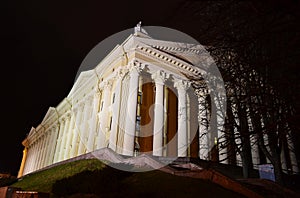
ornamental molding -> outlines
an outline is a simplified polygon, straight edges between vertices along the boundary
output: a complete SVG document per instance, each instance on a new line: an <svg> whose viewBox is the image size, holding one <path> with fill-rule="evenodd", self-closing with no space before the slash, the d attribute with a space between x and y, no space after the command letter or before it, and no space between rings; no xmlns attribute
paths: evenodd
<svg viewBox="0 0 300 198"><path fill-rule="evenodd" d="M136 49L141 53L145 55L165 63L181 70L182 72L195 75L197 76L204 72L200 69L192 65L177 58L167 54L168 53L163 52L151 47L138 45Z"/></svg>

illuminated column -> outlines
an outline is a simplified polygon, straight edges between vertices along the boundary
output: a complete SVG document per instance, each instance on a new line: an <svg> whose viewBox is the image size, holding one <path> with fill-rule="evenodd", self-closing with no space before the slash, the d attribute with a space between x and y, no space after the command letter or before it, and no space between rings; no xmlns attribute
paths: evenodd
<svg viewBox="0 0 300 198"><path fill-rule="evenodd" d="M251 152L253 164L254 168L259 168L256 166L260 163L259 154L258 141L256 136L254 135L252 136L250 136L251 146Z"/></svg>
<svg viewBox="0 0 300 198"><path fill-rule="evenodd" d="M48 152L49 142L49 131L47 130L46 129L44 137L45 139L43 154L41 166L42 169L44 167L48 164L46 164L48 156L49 156Z"/></svg>
<svg viewBox="0 0 300 198"><path fill-rule="evenodd" d="M77 105L74 110L75 114L75 124L73 132L72 142L71 147L71 157L74 157L78 155L79 140L80 128L81 118L82 120L83 103L81 103Z"/></svg>
<svg viewBox="0 0 300 198"><path fill-rule="evenodd" d="M87 121L88 122L90 110L90 97L87 97L85 102L84 107L83 120L80 126L80 141L78 150L78 154L80 155L85 153L87 140L87 136L88 130L87 131L88 125Z"/></svg>
<svg viewBox="0 0 300 198"><path fill-rule="evenodd" d="M71 110L70 114L71 118L68 129L66 135L67 135L66 140L64 156L63 158L64 160L70 158L71 147L71 143L72 139L74 126L75 122L75 116L73 110Z"/></svg>
<svg viewBox="0 0 300 198"><path fill-rule="evenodd" d="M48 128L45 132L45 144L43 154L43 161L41 166L44 167L47 165L47 161L49 156L48 152L49 144L49 138L50 140L49 134L49 130Z"/></svg>
<svg viewBox="0 0 300 198"><path fill-rule="evenodd" d="M37 166L39 159L40 144L41 144L39 139L37 140L35 141L37 141L36 145L36 149L34 163L33 171L37 170Z"/></svg>
<svg viewBox="0 0 300 198"><path fill-rule="evenodd" d="M62 161L64 156L66 145L67 132L69 128L70 120L70 115L68 112L65 118L65 124L61 141L61 146L59 156L59 161Z"/></svg>
<svg viewBox="0 0 300 198"><path fill-rule="evenodd" d="M36 144L32 143L29 150L30 154L29 153L30 159L28 167L27 173L31 172L33 169L33 163L35 155L34 151L35 153L35 145Z"/></svg>
<svg viewBox="0 0 300 198"><path fill-rule="evenodd" d="M19 172L17 177L19 178L20 177L23 175L25 164L27 157L27 147L25 147L23 151L23 155L21 164Z"/></svg>
<svg viewBox="0 0 300 198"><path fill-rule="evenodd" d="M111 93L111 89L112 85L110 81L105 81L99 85L103 88L103 97L100 111L99 126L98 137L97 148L101 148L105 147L106 136L108 123L109 110Z"/></svg>
<svg viewBox="0 0 300 198"><path fill-rule="evenodd" d="M56 149L55 153L54 162L55 163L59 161L59 156L61 151L62 143L61 145L62 139L62 138L64 130L64 125L65 127L64 120L65 122L64 118L61 118L60 121L59 133L56 144Z"/></svg>
<svg viewBox="0 0 300 198"><path fill-rule="evenodd" d="M224 131L225 115L226 113L224 112L226 108L224 108L225 103L224 105L223 103L227 101L223 98L221 91L220 93L215 90L210 92L211 97L215 99L214 100L216 111L215 110L216 116L216 126L218 138L218 146L219 158L219 162L224 163L228 163L228 153L226 143L226 139Z"/></svg>
<svg viewBox="0 0 300 198"><path fill-rule="evenodd" d="M95 136L96 138L97 131L98 115L98 111L100 99L100 95L97 85L94 91L93 100L93 104L92 117L91 117L89 125L90 125L89 131L89 135L88 139L87 148L88 152L90 152L94 150Z"/></svg>
<svg viewBox="0 0 300 198"><path fill-rule="evenodd" d="M43 136L39 138L39 145L38 154L38 158L36 166L36 167L35 171L36 170L40 169L40 167L42 159L42 154L44 143L44 136Z"/></svg>
<svg viewBox="0 0 300 198"><path fill-rule="evenodd" d="M155 97L154 118L154 123L153 144L153 155L156 156L162 156L163 148L163 136L164 116L164 83L167 78L168 77L166 73L162 71L157 71L156 73L152 74L152 79L154 79L155 83Z"/></svg>
<svg viewBox="0 0 300 198"><path fill-rule="evenodd" d="M33 144L32 158L30 168L30 172L34 171L35 170L35 166L37 159L37 145L38 147L36 140Z"/></svg>
<svg viewBox="0 0 300 198"><path fill-rule="evenodd" d="M51 135L52 133L51 138L51 150L49 156L50 154L49 159L49 165L55 163L54 161L54 157L56 149L57 144L56 146L56 144L58 136L59 128L59 123L57 123L53 126L52 130Z"/></svg>
<svg viewBox="0 0 300 198"><path fill-rule="evenodd" d="M33 150L32 144L28 146L27 155L27 157L24 170L23 175L24 175L30 172L31 171L30 167L32 159L32 148Z"/></svg>
<svg viewBox="0 0 300 198"><path fill-rule="evenodd" d="M177 88L178 94L178 157L186 157L187 155L188 142L187 141L187 116L186 101L187 103L186 95L186 91L188 88L190 84L188 81L180 80L179 80L174 83L174 87Z"/></svg>
<svg viewBox="0 0 300 198"><path fill-rule="evenodd" d="M119 115L120 105L121 97L120 99L121 93L121 88L122 78L124 77L125 73L123 70L119 70L116 76L116 84L114 94L114 101L112 105L112 127L110 135L109 144L109 148L110 148L114 151L116 151L117 140L117 136L119 127Z"/></svg>
<svg viewBox="0 0 300 198"><path fill-rule="evenodd" d="M53 129L52 127L47 130L49 130L48 135L49 135L48 140L49 140L48 142L47 155L45 163L45 167L46 166L50 165L51 152L53 148L52 146L53 138Z"/></svg>
<svg viewBox="0 0 300 198"><path fill-rule="evenodd" d="M129 89L129 93L127 107L127 112L125 126L125 130L123 146L123 153L124 155L133 156L134 142L135 133L136 125L136 117L137 103L138 85L139 79L139 75L142 70L142 67L136 66L134 66L131 71L130 74Z"/></svg>
<svg viewBox="0 0 300 198"><path fill-rule="evenodd" d="M28 145L27 148L27 153L25 162L23 171L22 175L26 175L28 171L30 160L30 148L31 150L30 145Z"/></svg>

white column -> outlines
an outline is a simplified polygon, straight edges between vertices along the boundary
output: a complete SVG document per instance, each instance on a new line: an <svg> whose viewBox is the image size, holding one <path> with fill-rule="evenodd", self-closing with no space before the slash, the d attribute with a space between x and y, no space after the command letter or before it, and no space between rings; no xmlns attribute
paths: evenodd
<svg viewBox="0 0 300 198"><path fill-rule="evenodd" d="M45 132L45 141L44 154L42 166L43 167L47 166L47 161L49 156L48 152L49 148L48 150L49 146L49 138L50 140L49 134L49 130L48 128Z"/></svg>
<svg viewBox="0 0 300 198"><path fill-rule="evenodd" d="M125 73L123 70L119 70L116 77L116 82L115 91L114 89L115 97L114 102L112 106L112 127L110 135L109 144L109 148L110 148L114 151L116 151L117 139L118 130L120 125L119 124L120 103L121 97L120 99L121 93L121 83Z"/></svg>
<svg viewBox="0 0 300 198"><path fill-rule="evenodd" d="M253 162L253 167L256 169L258 169L258 164L260 163L259 154L258 141L256 135L252 135L251 137L250 135L251 149L252 160Z"/></svg>
<svg viewBox="0 0 300 198"><path fill-rule="evenodd" d="M74 110L75 112L75 124L73 132L72 143L71 153L71 157L74 157L78 155L79 139L78 141L80 130L80 124L82 119L83 103L81 103L77 105Z"/></svg>
<svg viewBox="0 0 300 198"><path fill-rule="evenodd" d="M38 142L35 141L34 144L34 149L32 161L31 167L31 171L30 172L34 171L36 167L36 165L38 154Z"/></svg>
<svg viewBox="0 0 300 198"><path fill-rule="evenodd" d="M78 152L79 156L81 154L84 154L86 151L87 146L88 130L88 123L90 111L91 105L91 97L88 96L86 99L84 106L83 120L81 125L80 132L80 142Z"/></svg>
<svg viewBox="0 0 300 198"><path fill-rule="evenodd" d="M49 137L47 138L49 139L47 151L47 156L46 160L45 165L46 166L50 165L51 161L51 153L53 149L52 145L53 143L53 129L52 127L47 130L49 130L48 133Z"/></svg>
<svg viewBox="0 0 300 198"><path fill-rule="evenodd" d="M225 114L224 102L226 102L227 101L223 98L222 91L221 92L217 92L216 90L210 92L210 96L214 99L213 103L214 102L216 110L215 109L216 117L216 126L218 138L218 146L219 158L219 162L227 164L228 162L228 158L227 160L228 153L226 145L225 147L226 141L226 139L224 131L225 116L226 112ZM214 105L212 105L212 108L214 108Z"/></svg>
<svg viewBox="0 0 300 198"><path fill-rule="evenodd" d="M100 94L97 86L94 91L93 102L93 104L92 117L91 117L89 125L90 125L89 132L87 147L87 151L90 152L94 150L94 145L97 133L98 113L100 98Z"/></svg>
<svg viewBox="0 0 300 198"><path fill-rule="evenodd" d="M97 148L101 148L105 147L106 137L108 122L109 110L111 94L111 82L107 81L105 81L100 85L103 89L103 100L102 98L103 104L101 105L102 107L102 109L100 109L99 128L98 133L98 137Z"/></svg>
<svg viewBox="0 0 300 198"><path fill-rule="evenodd" d="M71 111L70 115L71 117L70 124L69 122L69 127L67 131L67 135L66 140L65 150L63 159L65 160L69 158L70 158L71 147L71 143L72 139L74 126L75 122L74 120L75 120L74 112Z"/></svg>
<svg viewBox="0 0 300 198"><path fill-rule="evenodd" d="M38 140L39 144L38 149L38 157L36 161L36 165L35 170L38 170L39 168L41 156L42 148L42 138L41 136Z"/></svg>
<svg viewBox="0 0 300 198"><path fill-rule="evenodd" d="M38 156L36 164L36 166L35 170L38 170L40 167L41 158L42 154L43 142L43 137L41 137L38 139L39 143L38 152Z"/></svg>
<svg viewBox="0 0 300 198"><path fill-rule="evenodd" d="M43 160L42 167L48 166L47 165L47 163L49 155L48 150L49 152L49 138L50 140L49 132L49 128L46 132L45 130L45 143L43 155L44 155Z"/></svg>
<svg viewBox="0 0 300 198"><path fill-rule="evenodd" d="M68 113L65 118L65 124L62 137L61 143L61 147L59 157L59 161L62 161L63 159L66 148L66 144L67 132L69 128L70 118L70 114Z"/></svg>
<svg viewBox="0 0 300 198"><path fill-rule="evenodd" d="M51 131L51 150L49 156L50 154L49 159L49 165L55 163L54 161L54 157L56 149L57 144L56 146L56 144L58 136L59 129L59 125L58 123L54 125Z"/></svg>
<svg viewBox="0 0 300 198"><path fill-rule="evenodd" d="M167 77L168 77L166 73L162 71L157 71L156 73L152 74L152 79L154 79L155 83L155 97L154 116L154 120L153 147L153 155L156 156L162 156L163 148L163 139L164 119L164 83Z"/></svg>
<svg viewBox="0 0 300 198"><path fill-rule="evenodd" d="M125 130L123 146L123 153L124 155L133 156L134 142L135 133L136 125L136 117L137 103L138 85L139 79L139 75L142 69L143 68L136 66L138 67L133 67L130 73L129 92L127 108L127 113L125 125Z"/></svg>
<svg viewBox="0 0 300 198"><path fill-rule="evenodd" d="M187 103L186 95L186 91L190 84L188 81L180 80L179 80L174 83L174 87L176 87L178 92L178 139L178 157L186 157L187 155L188 142L187 141L187 116L186 101Z"/></svg>
<svg viewBox="0 0 300 198"><path fill-rule="evenodd" d="M35 145L36 144L32 143L31 148L30 158L29 167L27 173L32 172L33 168L33 163L35 155Z"/></svg>
<svg viewBox="0 0 300 198"><path fill-rule="evenodd" d="M62 138L64 130L65 123L64 125L64 123L65 121L63 117L60 121L59 133L56 144L56 149L55 153L54 162L55 163L59 161L59 156L61 151L62 143L61 145L62 139Z"/></svg>

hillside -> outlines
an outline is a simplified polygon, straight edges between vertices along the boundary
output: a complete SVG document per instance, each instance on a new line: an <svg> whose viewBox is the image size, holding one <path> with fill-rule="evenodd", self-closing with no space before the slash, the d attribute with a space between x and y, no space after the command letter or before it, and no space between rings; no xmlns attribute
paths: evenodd
<svg viewBox="0 0 300 198"><path fill-rule="evenodd" d="M70 197L121 197L125 195L133 197L164 197L168 196L179 197L194 197L200 194L204 197L217 197L221 196L230 197L244 197L241 195L232 191L206 180L194 178L178 176L163 172L159 170L144 172L127 172L112 168L102 163L96 159L85 159L61 165L26 176L22 178L11 186L15 187L19 187L25 190L30 190L51 193L53 197L69 196Z"/></svg>
<svg viewBox="0 0 300 198"><path fill-rule="evenodd" d="M20 188L23 190L48 193L53 197L123 197L160 197L197 197L201 194L201 197L271 197L273 198L278 197L300 197L296 193L273 182L267 180L255 179L241 179L239 167L233 167L221 164L212 164L202 161L194 163L174 163L158 169L153 167L162 165L152 157L144 155L134 158L116 158L115 154L107 150L102 150L97 152L97 158L91 158L95 155L87 154L76 159L56 164L48 168L25 176L10 186ZM103 158L105 162L114 161L109 166L100 161L98 157ZM138 170L150 170L149 166L156 170L142 172L138 172ZM122 166L122 170L118 170L118 166Z"/></svg>

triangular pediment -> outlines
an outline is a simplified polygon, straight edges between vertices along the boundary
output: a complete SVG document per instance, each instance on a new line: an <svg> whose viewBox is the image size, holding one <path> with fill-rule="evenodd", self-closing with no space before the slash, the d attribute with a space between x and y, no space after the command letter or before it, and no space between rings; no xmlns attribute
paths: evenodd
<svg viewBox="0 0 300 198"><path fill-rule="evenodd" d="M94 70L87 70L89 71L85 71L81 72L79 76L73 86L69 94L68 95L69 98L72 94L73 93L78 89L84 84L86 83L88 79L92 77L94 74L95 76L95 74Z"/></svg>
<svg viewBox="0 0 300 198"><path fill-rule="evenodd" d="M35 128L33 127L31 127L31 129L28 135L29 136L33 135L35 132Z"/></svg>
<svg viewBox="0 0 300 198"><path fill-rule="evenodd" d="M43 120L42 119L42 124L46 122L53 114L56 114L56 111L54 107L50 107L47 112Z"/></svg>

